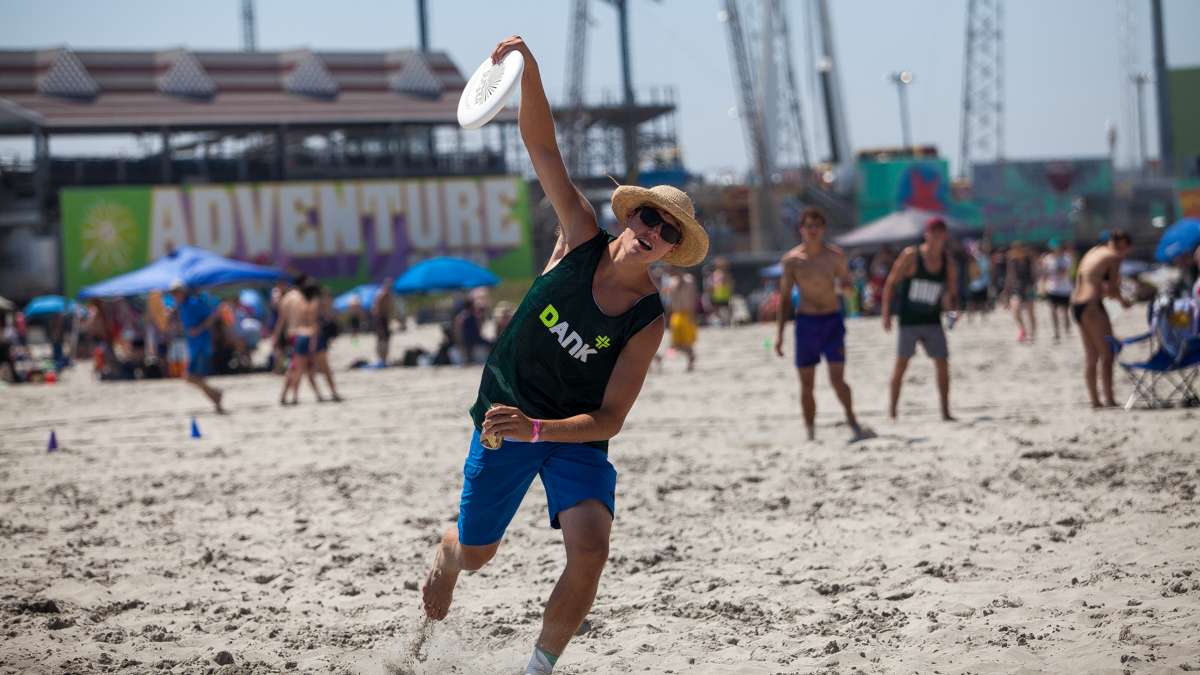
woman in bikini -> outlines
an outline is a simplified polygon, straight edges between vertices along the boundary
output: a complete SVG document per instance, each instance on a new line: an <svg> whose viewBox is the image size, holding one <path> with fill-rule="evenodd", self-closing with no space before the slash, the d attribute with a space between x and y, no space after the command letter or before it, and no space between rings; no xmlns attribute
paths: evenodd
<svg viewBox="0 0 1200 675"><path fill-rule="evenodd" d="M1114 298L1127 308L1131 305L1120 293L1120 265L1132 246L1130 235L1120 230L1114 230L1106 243L1098 245L1089 250L1080 261L1076 283L1071 299L1071 313L1078 324L1085 351L1085 380L1092 408L1102 407L1098 394L1096 378L1099 364L1105 398L1103 406L1116 406L1113 391L1113 368L1115 357L1113 329L1103 302L1104 297Z"/></svg>

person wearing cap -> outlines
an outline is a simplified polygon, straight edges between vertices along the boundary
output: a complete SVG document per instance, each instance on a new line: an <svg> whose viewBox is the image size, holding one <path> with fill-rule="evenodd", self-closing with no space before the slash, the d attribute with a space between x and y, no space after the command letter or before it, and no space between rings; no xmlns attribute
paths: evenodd
<svg viewBox="0 0 1200 675"><path fill-rule="evenodd" d="M888 276L883 293L882 318L885 331L892 331L892 300L899 288L898 308L899 318L898 351L890 385L889 414L894 421L897 417L899 396L909 360L915 355L916 343L921 343L926 354L934 361L942 420L953 421L949 407L949 385L948 346L941 322L942 309L957 309L957 272L946 252L947 230L944 220L935 217L926 224L923 244L905 248Z"/></svg>
<svg viewBox="0 0 1200 675"><path fill-rule="evenodd" d="M1053 340L1058 342L1063 331L1070 335L1070 326L1069 309L1073 286L1071 275L1074 265L1074 258L1062 240L1052 239L1049 243L1051 250L1043 255L1040 262L1040 280L1043 295L1049 304L1053 329ZM1060 331L1060 319L1062 327Z"/></svg>
<svg viewBox="0 0 1200 675"><path fill-rule="evenodd" d="M185 333L188 355L186 380L201 390L213 403L218 413L225 413L222 405L223 391L206 383L205 378L212 372L213 344L210 329L218 322L220 316L216 306L210 303L206 297L192 293L181 280L173 280L168 288L175 301L175 309Z"/></svg>
<svg viewBox="0 0 1200 675"><path fill-rule="evenodd" d="M611 206L621 233L615 237L600 229L593 208L568 175L556 142L554 123L537 64L524 41L517 35L500 42L492 54L493 63L516 50L526 59L521 81L519 130L539 180L559 220L555 247L542 273L534 281L487 360L471 415L474 429L465 463L457 525L444 532L422 591L426 615L435 621L446 617L460 570L478 570L497 554L502 537L535 476L539 476L546 490L550 526L562 530L567 563L546 605L541 630L525 673L548 673L590 610L606 560L615 506L616 472L608 458L608 443L618 432L638 395L654 355L664 335L663 305L648 270L659 260L682 268L699 264L708 252L708 237L695 216L691 198L672 186L620 186L614 191ZM488 449L480 439L503 438L497 450Z"/></svg>
<svg viewBox="0 0 1200 675"><path fill-rule="evenodd" d="M795 362L801 386L801 407L809 441L814 440L816 407L814 394L816 367L824 356L827 364L830 382L844 410L847 423L852 432L851 443L876 436L871 429L860 426L854 414L850 387L844 381L845 355L845 326L839 295L852 295L855 291L846 256L839 247L826 243L823 239L827 226L826 215L819 209L810 206L801 214L800 229L802 243L785 254L781 261L780 294L775 343L775 353L783 357L784 328L789 319L793 320L795 336ZM792 288L800 288L800 303L793 314Z"/></svg>

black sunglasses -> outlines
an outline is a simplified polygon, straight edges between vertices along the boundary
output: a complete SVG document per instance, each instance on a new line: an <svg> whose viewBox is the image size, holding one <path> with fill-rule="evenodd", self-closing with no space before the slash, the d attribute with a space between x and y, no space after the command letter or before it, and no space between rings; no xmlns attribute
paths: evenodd
<svg viewBox="0 0 1200 675"><path fill-rule="evenodd" d="M674 225L666 221L658 211L652 207L642 205L639 209L639 216L643 224L650 228L659 227L660 238L666 243L672 245L678 244L682 239L682 233L680 229Z"/></svg>

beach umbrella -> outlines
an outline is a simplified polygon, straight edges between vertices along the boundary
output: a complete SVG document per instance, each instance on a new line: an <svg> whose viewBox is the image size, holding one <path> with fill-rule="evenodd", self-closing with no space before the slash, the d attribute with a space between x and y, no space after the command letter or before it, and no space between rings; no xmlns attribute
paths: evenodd
<svg viewBox="0 0 1200 675"><path fill-rule="evenodd" d="M263 317L265 310L265 304L262 294L256 290L247 288L240 291L238 297L238 304L257 317Z"/></svg>
<svg viewBox="0 0 1200 675"><path fill-rule="evenodd" d="M409 268L401 277L396 280L393 289L398 293L420 293L436 291L468 289L485 286L493 286L499 283L499 278L488 270L468 260L451 257L436 257L418 263Z"/></svg>
<svg viewBox="0 0 1200 675"><path fill-rule="evenodd" d="M1181 254L1191 254L1200 244L1200 218L1184 218L1174 224L1164 232L1159 242L1156 252L1156 259L1162 262L1169 262Z"/></svg>
<svg viewBox="0 0 1200 675"><path fill-rule="evenodd" d="M24 310L25 317L29 319L41 316L49 316L67 313L73 310L75 306L74 302L60 295L46 295L36 297L27 304Z"/></svg>
<svg viewBox="0 0 1200 675"><path fill-rule="evenodd" d="M142 268L83 288L78 295L83 298L100 297L123 297L140 295L155 291L167 291L174 280L180 280L190 288L199 288L239 283L270 282L286 277L285 273L277 269L226 258L201 248L183 246Z"/></svg>
<svg viewBox="0 0 1200 675"><path fill-rule="evenodd" d="M336 297L333 302L333 309L337 312L345 312L350 309L354 298L358 298L360 304L365 310L370 308L380 287L379 284L368 283L360 285Z"/></svg>

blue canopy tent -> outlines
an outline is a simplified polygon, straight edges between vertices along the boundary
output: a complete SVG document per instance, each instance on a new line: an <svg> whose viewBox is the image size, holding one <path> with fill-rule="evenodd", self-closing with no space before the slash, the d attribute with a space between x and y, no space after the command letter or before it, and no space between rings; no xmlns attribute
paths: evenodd
<svg viewBox="0 0 1200 675"><path fill-rule="evenodd" d="M44 316L50 316L68 313L74 310L76 304L71 300L59 295L46 295L33 298L24 308L24 315L26 319L31 319Z"/></svg>
<svg viewBox="0 0 1200 675"><path fill-rule="evenodd" d="M393 287L396 293L406 294L448 290L462 290L485 286L493 286L499 283L499 278L488 270L474 263L464 259L451 257L437 257L423 261L412 266L395 282Z"/></svg>
<svg viewBox="0 0 1200 675"><path fill-rule="evenodd" d="M358 298L361 307L368 309L370 308L380 287L379 284L370 283L360 285L336 297L333 302L333 307L334 311L339 313L348 311L354 298Z"/></svg>
<svg viewBox="0 0 1200 675"><path fill-rule="evenodd" d="M206 250L188 246L183 246L143 268L83 288L78 295L83 298L120 297L139 295L155 291L166 291L174 280L180 280L190 288L197 288L249 282L270 282L286 277L285 273L276 269L225 258Z"/></svg>
<svg viewBox="0 0 1200 675"><path fill-rule="evenodd" d="M1156 259L1161 262L1169 262L1181 254L1191 254L1200 244L1200 219L1194 218L1184 218L1174 224L1164 232L1159 242L1156 252Z"/></svg>

